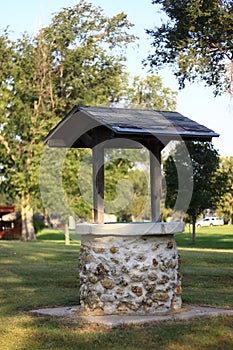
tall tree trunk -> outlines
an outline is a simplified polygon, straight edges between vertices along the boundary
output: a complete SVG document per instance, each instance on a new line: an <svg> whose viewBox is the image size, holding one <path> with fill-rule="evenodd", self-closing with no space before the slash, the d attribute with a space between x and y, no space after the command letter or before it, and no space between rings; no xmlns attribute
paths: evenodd
<svg viewBox="0 0 233 350"><path fill-rule="evenodd" d="M30 198L29 194L27 194L22 196L21 205L22 228L22 240L26 241L27 240L35 241L36 239L35 231L33 221L33 210L31 206L30 205Z"/></svg>
<svg viewBox="0 0 233 350"><path fill-rule="evenodd" d="M192 224L192 239L191 240L192 244L195 244L196 240L196 221L197 220L193 219Z"/></svg>

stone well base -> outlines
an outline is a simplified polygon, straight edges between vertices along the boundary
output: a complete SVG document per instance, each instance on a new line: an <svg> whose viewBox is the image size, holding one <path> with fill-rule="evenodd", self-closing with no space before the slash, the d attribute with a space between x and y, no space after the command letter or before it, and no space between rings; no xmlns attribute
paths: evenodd
<svg viewBox="0 0 233 350"><path fill-rule="evenodd" d="M109 226L110 230L107 230L108 225L106 223L102 236L100 233L101 225L94 226L90 229L90 225L85 225L81 227L77 227L76 232L82 233L82 239L80 259L80 297L81 307L90 314L152 314L169 311L181 308L182 304L181 297L181 276L179 272L180 261L172 230L160 225L159 233L152 233L158 230L158 226L145 230L145 225L139 226L120 227L118 233L123 235L117 235L116 231L117 223L114 227L114 235L111 231L111 225ZM132 229L136 230L136 235L131 234ZM179 232L183 231L183 226L179 226ZM147 234L139 234L140 230L144 231ZM129 235L125 235L128 228Z"/></svg>

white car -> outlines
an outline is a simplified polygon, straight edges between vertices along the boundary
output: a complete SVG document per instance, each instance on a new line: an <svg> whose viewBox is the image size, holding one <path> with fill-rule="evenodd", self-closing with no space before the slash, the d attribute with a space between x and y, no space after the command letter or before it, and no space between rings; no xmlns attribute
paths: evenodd
<svg viewBox="0 0 233 350"><path fill-rule="evenodd" d="M224 220L220 218L214 217L207 217L201 220L198 220L196 224L197 227L212 226L219 226L224 225Z"/></svg>

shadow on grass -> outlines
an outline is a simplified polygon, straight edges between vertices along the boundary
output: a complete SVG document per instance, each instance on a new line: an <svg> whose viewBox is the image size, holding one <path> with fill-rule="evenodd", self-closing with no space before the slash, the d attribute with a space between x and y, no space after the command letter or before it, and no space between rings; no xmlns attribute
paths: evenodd
<svg viewBox="0 0 233 350"><path fill-rule="evenodd" d="M233 318L228 317L223 317L212 320L205 320L182 323L153 323L137 326L123 326L110 329L97 325L86 325L82 323L68 323L60 318L38 317L33 317L25 316L21 323L13 325L12 344L8 340L7 344L12 345L11 349L35 350L42 350L46 349L55 350L114 350L145 350L149 349L172 350L174 349L179 350L187 349L192 350L231 350L233 342L231 335L233 324ZM3 350L9 350L11 347L2 347ZM7 331L12 331L10 324Z"/></svg>

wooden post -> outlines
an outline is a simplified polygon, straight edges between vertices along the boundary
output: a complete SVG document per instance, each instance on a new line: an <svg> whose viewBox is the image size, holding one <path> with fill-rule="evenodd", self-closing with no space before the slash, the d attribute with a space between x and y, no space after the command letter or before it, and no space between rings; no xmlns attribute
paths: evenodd
<svg viewBox="0 0 233 350"><path fill-rule="evenodd" d="M93 173L93 195L94 217L94 223L99 224L103 224L104 222L104 150L103 145L99 144L92 148Z"/></svg>
<svg viewBox="0 0 233 350"><path fill-rule="evenodd" d="M160 221L160 204L162 188L161 171L161 151L160 147L154 149L153 154L151 150L150 153L150 176L151 198L151 220L152 222L156 222Z"/></svg>

